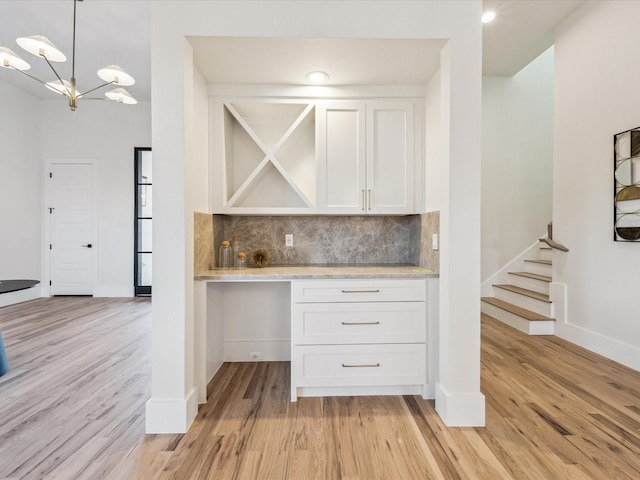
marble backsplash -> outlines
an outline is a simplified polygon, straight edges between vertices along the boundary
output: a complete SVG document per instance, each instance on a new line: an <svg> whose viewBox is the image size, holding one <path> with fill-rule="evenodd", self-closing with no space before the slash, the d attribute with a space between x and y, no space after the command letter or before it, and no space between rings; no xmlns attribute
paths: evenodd
<svg viewBox="0 0 640 480"><path fill-rule="evenodd" d="M240 236L242 248L248 254L259 248L265 249L270 253L272 265L349 264L409 264L418 265L420 261L419 245L421 232L419 215L401 216L237 216L213 215L214 235L216 242L216 250L222 240L231 240L234 235ZM294 235L294 247L285 247L285 233Z"/></svg>
<svg viewBox="0 0 640 480"><path fill-rule="evenodd" d="M420 239L420 257L419 266L439 273L439 250L435 251L432 248L432 235L440 232L439 226L440 214L439 210L420 215L421 220Z"/></svg>
<svg viewBox="0 0 640 480"><path fill-rule="evenodd" d="M215 265L214 248L213 215L194 211L194 268L195 272L212 269Z"/></svg>
<svg viewBox="0 0 640 480"><path fill-rule="evenodd" d="M344 217L340 216L268 217L214 215L194 212L194 262L195 272L215 268L217 260L217 250L221 241L230 240L235 234L241 238L242 249L248 254L258 248L267 249L271 256L271 265L348 264L413 264L439 273L439 252L432 250L432 233L439 233L439 211L419 215L399 216L360 216ZM294 247L284 247L285 233L294 234Z"/></svg>

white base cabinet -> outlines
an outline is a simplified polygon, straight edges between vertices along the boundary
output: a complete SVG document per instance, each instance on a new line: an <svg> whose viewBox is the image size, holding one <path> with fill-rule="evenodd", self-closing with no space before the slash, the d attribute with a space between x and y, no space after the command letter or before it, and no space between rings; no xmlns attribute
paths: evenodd
<svg viewBox="0 0 640 480"><path fill-rule="evenodd" d="M346 280L298 280L291 283L291 336L292 340L291 367L291 400L296 401L298 396L412 394L427 395L427 334L426 281L419 279L352 279Z"/></svg>

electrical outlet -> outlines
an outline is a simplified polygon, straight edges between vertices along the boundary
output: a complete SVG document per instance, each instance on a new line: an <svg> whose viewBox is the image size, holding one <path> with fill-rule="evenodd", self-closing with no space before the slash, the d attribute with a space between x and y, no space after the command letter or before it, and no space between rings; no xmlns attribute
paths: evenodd
<svg viewBox="0 0 640 480"><path fill-rule="evenodd" d="M250 352L249 355L249 359L252 360L260 360L262 359L262 355L261 352Z"/></svg>
<svg viewBox="0 0 640 480"><path fill-rule="evenodd" d="M293 247L293 234L286 234L285 237L285 246L289 247Z"/></svg>
<svg viewBox="0 0 640 480"><path fill-rule="evenodd" d="M434 234L432 234L432 250L437 251L439 248L439 243L438 234L436 233Z"/></svg>

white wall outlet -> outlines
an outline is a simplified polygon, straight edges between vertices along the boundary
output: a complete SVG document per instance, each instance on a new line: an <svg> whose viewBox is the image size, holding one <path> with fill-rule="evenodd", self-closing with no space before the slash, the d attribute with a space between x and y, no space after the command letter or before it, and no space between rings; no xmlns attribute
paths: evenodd
<svg viewBox="0 0 640 480"><path fill-rule="evenodd" d="M289 247L293 247L293 234L286 234L285 237L285 246Z"/></svg>
<svg viewBox="0 0 640 480"><path fill-rule="evenodd" d="M434 234L432 234L432 250L436 251L439 250L439 241L438 234L436 233Z"/></svg>
<svg viewBox="0 0 640 480"><path fill-rule="evenodd" d="M262 353L260 352L250 352L249 355L249 359L252 360L261 360L262 358Z"/></svg>

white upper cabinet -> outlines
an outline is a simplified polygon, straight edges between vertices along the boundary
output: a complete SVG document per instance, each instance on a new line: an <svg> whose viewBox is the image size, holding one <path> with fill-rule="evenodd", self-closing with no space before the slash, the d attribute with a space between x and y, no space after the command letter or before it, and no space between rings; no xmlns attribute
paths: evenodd
<svg viewBox="0 0 640 480"><path fill-rule="evenodd" d="M318 131L318 212L328 214L415 214L414 197L414 139L413 104L409 102L387 101L349 102L336 101L319 103L316 108Z"/></svg>
<svg viewBox="0 0 640 480"><path fill-rule="evenodd" d="M414 195L414 169L416 160L414 149L414 104L410 101L378 100L374 101L271 99L243 98L235 100L211 98L211 200L213 213L266 215L343 214L415 214Z"/></svg>
<svg viewBox="0 0 640 480"><path fill-rule="evenodd" d="M348 213L365 213L366 197L366 152L365 103L325 102L317 106L318 144L318 179L319 213L333 214Z"/></svg>
<svg viewBox="0 0 640 480"><path fill-rule="evenodd" d="M413 104L406 102L372 102L367 105L367 213L382 214L414 214L414 194L413 189L414 177Z"/></svg>
<svg viewBox="0 0 640 480"><path fill-rule="evenodd" d="M243 99L238 101L223 102L214 104L212 124L213 151L212 166L212 200L214 213L253 214L301 214L316 213L315 113L313 104L305 101L295 102Z"/></svg>

